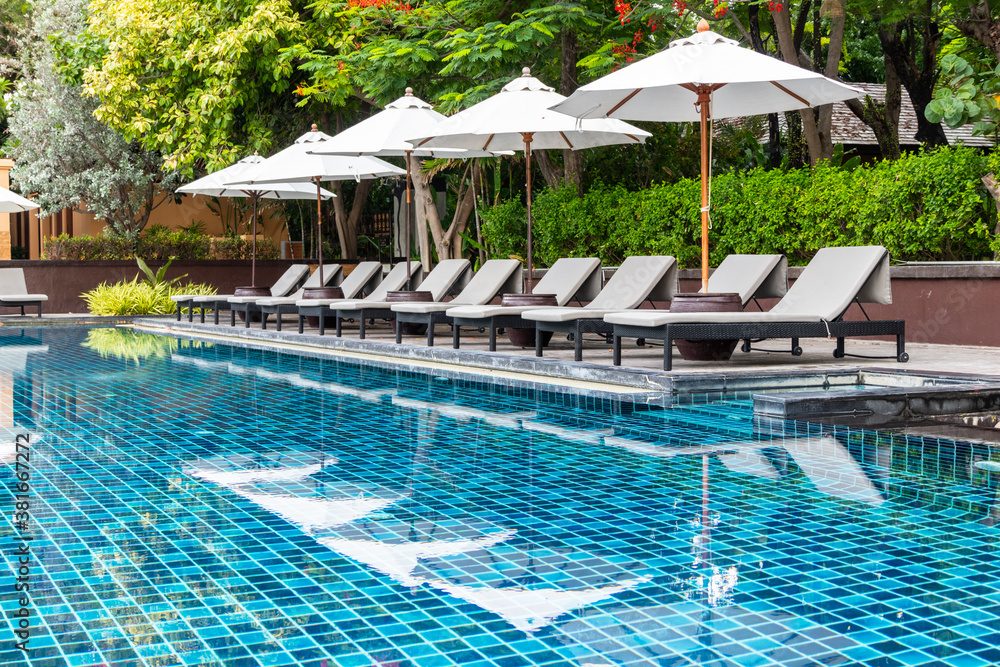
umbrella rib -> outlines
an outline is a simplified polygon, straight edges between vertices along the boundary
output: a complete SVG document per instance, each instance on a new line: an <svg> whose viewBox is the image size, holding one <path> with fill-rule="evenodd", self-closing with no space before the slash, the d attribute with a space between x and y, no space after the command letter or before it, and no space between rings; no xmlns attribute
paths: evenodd
<svg viewBox="0 0 1000 667"><path fill-rule="evenodd" d="M491 143L495 136L495 134L491 134L485 143L482 150L486 151Z"/></svg>
<svg viewBox="0 0 1000 667"><path fill-rule="evenodd" d="M770 81L770 83L779 89L808 107L812 107L813 105L803 98L789 90L789 89L774 81Z"/></svg>
<svg viewBox="0 0 1000 667"><path fill-rule="evenodd" d="M572 150L574 149L573 145L564 133L564 132L560 130L559 134L563 139L566 143L569 149Z"/></svg>
<svg viewBox="0 0 1000 667"><path fill-rule="evenodd" d="M638 88L628 95L623 99L611 108L604 116L609 116L616 111L630 100L636 95L644 89Z"/></svg>

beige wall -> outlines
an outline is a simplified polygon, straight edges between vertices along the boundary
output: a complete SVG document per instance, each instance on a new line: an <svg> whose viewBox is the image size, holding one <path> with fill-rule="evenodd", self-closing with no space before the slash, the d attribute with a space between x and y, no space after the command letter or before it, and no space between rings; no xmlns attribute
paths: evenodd
<svg viewBox="0 0 1000 667"><path fill-rule="evenodd" d="M152 211L147 229L155 223L173 229L186 227L197 221L204 223L206 233L212 236L223 236L224 232L222 221L206 205L210 198L199 196L184 196L177 205L170 199ZM59 230L66 232L66 218L62 217L62 224L60 228L60 216L66 216L65 212L38 219L33 210L30 214L29 233L30 237L29 254L30 259L39 259L39 232L43 239L56 236ZM106 224L90 213L74 210L72 214L72 236L97 236L103 232ZM280 242L290 240L282 218L265 213L263 217L263 236L272 239L280 248ZM0 259L10 259L10 238L13 215L0 213ZM9 160L0 160L0 186L6 187L9 180L9 170L13 163ZM233 204L229 199L221 199L224 210L228 212Z"/></svg>

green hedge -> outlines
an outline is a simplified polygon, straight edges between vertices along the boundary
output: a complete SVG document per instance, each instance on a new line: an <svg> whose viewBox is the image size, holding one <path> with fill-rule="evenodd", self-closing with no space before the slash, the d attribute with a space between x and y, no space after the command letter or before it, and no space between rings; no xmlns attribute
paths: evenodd
<svg viewBox="0 0 1000 667"><path fill-rule="evenodd" d="M140 237L136 248L127 238L106 235L71 237L65 234L48 239L43 243L43 257L52 260L118 260L131 259L137 256L149 261L165 261L172 257L182 260L211 259L251 259L252 241L238 237L213 238L205 234L187 231L173 231L161 226L153 226ZM257 258L262 259L277 259L279 254L276 244L269 239L257 237Z"/></svg>
<svg viewBox="0 0 1000 667"><path fill-rule="evenodd" d="M761 169L718 175L713 181L711 248L711 264L716 265L730 253L784 253L792 264L805 264L817 249L828 246L879 244L888 248L894 258L902 260L990 260L1000 241L993 233L996 211L980 180L990 169L990 158L963 146L906 155L894 162L879 162L847 170L822 163L819 167L786 171ZM607 265L619 264L625 256L641 254L672 254L686 268L700 264L700 182L688 179L635 192L619 187L595 186L582 199L570 190L544 190L536 196L533 208L535 251L539 264L549 265L560 257L598 256ZM524 207L518 202L508 202L483 211L483 235L494 256L525 256Z"/></svg>

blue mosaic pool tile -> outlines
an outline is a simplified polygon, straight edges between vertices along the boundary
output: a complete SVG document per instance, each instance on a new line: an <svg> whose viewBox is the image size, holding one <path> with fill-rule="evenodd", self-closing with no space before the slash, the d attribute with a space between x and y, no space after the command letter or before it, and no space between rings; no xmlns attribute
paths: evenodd
<svg viewBox="0 0 1000 667"><path fill-rule="evenodd" d="M993 455L979 446L808 425L762 431L750 416L749 396L659 407L452 379L430 380L419 373L219 346L195 347L166 339L168 355L144 361L138 375L149 374L162 389L155 398L120 382L120 365L79 345L93 338L89 331L44 332L48 352L23 368L0 352L19 384L15 412L42 437L38 520L47 542L37 600L45 615L34 636L76 659L93 640L103 663L251 665L392 664L496 665L665 664L745 665L940 664L996 660L996 528L983 522L996 498L995 480L961 474L966 461ZM279 483L250 479L255 470L294 476ZM706 488L700 482L705 455L710 473ZM702 525L706 489L709 523Z"/></svg>

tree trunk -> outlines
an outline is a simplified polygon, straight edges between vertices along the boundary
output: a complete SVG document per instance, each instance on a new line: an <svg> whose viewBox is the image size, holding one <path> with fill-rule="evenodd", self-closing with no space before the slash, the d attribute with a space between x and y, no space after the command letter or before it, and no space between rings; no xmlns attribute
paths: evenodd
<svg viewBox="0 0 1000 667"><path fill-rule="evenodd" d="M780 144L780 135L778 117L776 113L767 114L769 131L768 137L769 145L769 162L771 168L779 168L781 163ZM760 6L756 4L750 4L747 8L748 12L749 38L752 47L756 52L767 55L767 51L760 34L759 13Z"/></svg>
<svg viewBox="0 0 1000 667"><path fill-rule="evenodd" d="M333 200L335 225L340 246L342 259L356 259L358 255L357 248L358 231L367 197L373 187L374 181L370 179L358 181L352 202L350 213L346 211L343 194L340 182L334 182L333 187L337 196Z"/></svg>
<svg viewBox="0 0 1000 667"><path fill-rule="evenodd" d="M421 176L421 180L426 187L426 192L423 198L427 223L439 260L462 258L462 244L460 234L465 231L470 217L474 209L473 189L465 186L465 182L471 170L471 163L463 174L458 195L458 202L455 213L450 225L445 229L438 214L437 208L433 203L433 191Z"/></svg>
<svg viewBox="0 0 1000 667"><path fill-rule="evenodd" d="M947 145L948 141L941 124L928 121L925 115L925 109L932 99L938 75L937 58L938 45L943 35L937 24L929 18L921 18L892 23L878 30L884 54L891 60L894 69L910 97L917 117L918 129L915 138L924 144L932 147Z"/></svg>
<svg viewBox="0 0 1000 667"><path fill-rule="evenodd" d="M425 271L429 271L432 267L432 261L428 236L428 229L436 225L440 228L440 223L432 191L429 184L424 178L423 169L423 161L413 155L409 157L410 162L409 166L413 188L414 206L416 218L413 227L421 262Z"/></svg>
<svg viewBox="0 0 1000 667"><path fill-rule="evenodd" d="M998 212L998 220L995 226L994 235L1000 235L1000 188L993 173L989 173L981 179L990 195L991 195L996 205ZM993 259L996 261L1000 258L1000 251L995 251Z"/></svg>
<svg viewBox="0 0 1000 667"><path fill-rule="evenodd" d="M970 14L969 19L953 19L954 24L962 34L980 43L990 50L999 61L1000 59L1000 23L994 21L990 14L990 6L982 0L977 4L969 7Z"/></svg>
<svg viewBox="0 0 1000 667"><path fill-rule="evenodd" d="M786 6L782 11L770 11L778 38L779 45L782 57L786 62L796 66L801 66L791 24L791 18ZM810 165L814 163L823 157L823 149L815 116L811 110L804 110L799 114L802 121L802 132L808 147ZM810 3L806 2L802 8L802 14L807 14Z"/></svg>
<svg viewBox="0 0 1000 667"><path fill-rule="evenodd" d="M578 44L576 35L572 30L564 29L561 34L561 93L568 97L578 88L577 68L578 54ZM580 151L563 150L563 183L574 188L581 197L583 193L583 171L584 165Z"/></svg>
<svg viewBox="0 0 1000 667"><path fill-rule="evenodd" d="M824 74L828 78L836 80L838 76L842 52L845 26L845 14L842 10L830 16L830 27L828 48ZM833 110L833 104L827 104L818 108L818 131L823 159L829 159L833 154L832 122ZM814 39L816 36L817 27L814 23ZM818 69L819 63L815 61L814 65ZM841 0L831 0L839 3Z"/></svg>
<svg viewBox="0 0 1000 667"><path fill-rule="evenodd" d="M863 102L855 99L847 100L847 105L856 116L871 128L876 137L882 158L888 160L896 160L901 156L898 132L901 103L901 83L888 56L884 56L886 80L886 93L884 102L879 102L868 95Z"/></svg>

